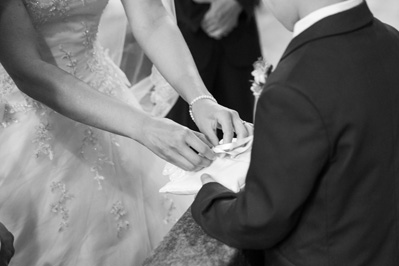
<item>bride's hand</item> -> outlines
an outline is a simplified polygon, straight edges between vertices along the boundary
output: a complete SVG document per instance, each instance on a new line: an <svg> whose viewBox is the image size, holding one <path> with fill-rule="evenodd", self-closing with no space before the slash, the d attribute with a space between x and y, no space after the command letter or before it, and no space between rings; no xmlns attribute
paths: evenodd
<svg viewBox="0 0 399 266"><path fill-rule="evenodd" d="M210 148L211 144L208 142L203 134L195 132L168 119L164 118L157 118L153 117L146 120L143 124L141 142L144 145L160 157L169 162L187 171L197 171L205 167L210 165L215 156L214 152Z"/></svg>
<svg viewBox="0 0 399 266"><path fill-rule="evenodd" d="M208 99L205 99L195 102L192 108L193 113L196 125L197 125L201 132L205 134L214 146L218 145L219 141L216 132L217 128L222 129L223 133L223 143L231 143L235 132L238 139L244 138L249 136L253 134L253 129L252 125L241 120L237 112L220 105Z"/></svg>

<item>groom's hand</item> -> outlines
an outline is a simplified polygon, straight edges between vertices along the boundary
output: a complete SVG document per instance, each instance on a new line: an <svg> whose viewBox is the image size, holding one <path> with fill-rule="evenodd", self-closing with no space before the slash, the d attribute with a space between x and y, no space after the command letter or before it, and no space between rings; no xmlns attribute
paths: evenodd
<svg viewBox="0 0 399 266"><path fill-rule="evenodd" d="M0 222L0 244L1 242L0 249L0 266L7 266L13 256L15 251L13 246L14 238L13 236L4 225Z"/></svg>

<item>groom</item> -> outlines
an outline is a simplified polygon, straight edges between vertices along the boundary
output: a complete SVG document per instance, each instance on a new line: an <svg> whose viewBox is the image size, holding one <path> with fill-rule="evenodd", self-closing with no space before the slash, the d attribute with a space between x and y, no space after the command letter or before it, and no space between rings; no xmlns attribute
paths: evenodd
<svg viewBox="0 0 399 266"><path fill-rule="evenodd" d="M358 0L265 0L274 14L287 29L293 30L294 36L276 69L270 76L265 89L258 102L252 156L244 190L237 194L212 181L210 176L203 176L204 185L198 194L192 207L193 217L209 235L231 246L243 249L258 249L263 253L264 265L273 266L399 266L399 35L398 31L374 18L365 1Z"/></svg>

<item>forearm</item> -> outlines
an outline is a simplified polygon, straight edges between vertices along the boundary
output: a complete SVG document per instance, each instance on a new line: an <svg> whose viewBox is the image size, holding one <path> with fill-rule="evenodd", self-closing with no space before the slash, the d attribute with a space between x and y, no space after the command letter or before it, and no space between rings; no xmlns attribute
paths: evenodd
<svg viewBox="0 0 399 266"><path fill-rule="evenodd" d="M198 194L191 208L194 220L200 225L207 234L230 246L241 249L267 249L272 247L281 240L290 226L290 221L284 220L272 215L277 212L268 206L262 204L261 199L257 199L257 201L248 203L243 198L243 193L236 194L217 183L209 183L204 186Z"/></svg>
<svg viewBox="0 0 399 266"><path fill-rule="evenodd" d="M15 81L20 90L32 98L44 104L59 113L76 121L120 135L128 137L140 141L140 130L144 121L148 116L142 112L130 106L123 102L108 96L99 92L80 80L58 68L39 59L31 61L23 67L18 68L16 71L10 71L11 76Z"/></svg>
<svg viewBox="0 0 399 266"><path fill-rule="evenodd" d="M46 50L46 45L36 32L31 22L28 14L21 0L1 2L0 9L0 48L0 61L17 85L19 89L32 98L50 107L59 113L79 122L138 140L140 135L143 121L145 121L146 115L124 103L101 93L90 87L90 86L59 68L52 61L51 53Z"/></svg>
<svg viewBox="0 0 399 266"><path fill-rule="evenodd" d="M167 15L166 11L162 5L153 3L157 1L146 0L144 1L136 1L141 3L135 6L131 1L125 1L125 8L134 34L138 41L142 46L146 53L161 73L166 79L186 101L190 101L200 95L209 94L199 75L193 59L183 37L172 18Z"/></svg>

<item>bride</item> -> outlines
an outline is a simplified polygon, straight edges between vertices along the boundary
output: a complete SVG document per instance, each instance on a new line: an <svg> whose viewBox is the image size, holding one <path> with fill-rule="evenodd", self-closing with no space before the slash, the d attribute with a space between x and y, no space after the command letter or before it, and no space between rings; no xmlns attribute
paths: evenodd
<svg viewBox="0 0 399 266"><path fill-rule="evenodd" d="M189 130L169 120L152 116L144 112L128 87L128 82L123 74L107 56L96 40L99 19L108 0L2 0L0 4L0 60L4 68L0 72L0 219L15 236L15 256L9 265L55 266L100 265L139 265L171 226L167 223L176 217L174 204L158 195L159 180L164 163L164 159L186 170L197 170L210 164L214 156L209 146L217 144L216 128L221 127L224 132L224 141L231 141L234 131L239 138L247 136L249 131L235 112L217 104L209 94L199 76L192 59L179 31L159 0L122 0L135 37L162 74L186 101L192 105L193 118L204 135Z"/></svg>

